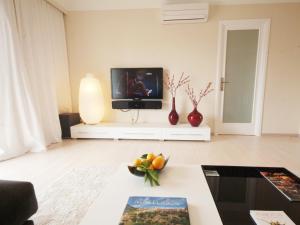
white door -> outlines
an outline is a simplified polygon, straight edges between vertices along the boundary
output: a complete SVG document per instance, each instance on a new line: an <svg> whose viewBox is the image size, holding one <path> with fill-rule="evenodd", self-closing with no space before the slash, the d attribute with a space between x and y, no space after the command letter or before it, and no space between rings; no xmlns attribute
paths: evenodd
<svg viewBox="0 0 300 225"><path fill-rule="evenodd" d="M268 45L270 24L270 20L250 20L224 21L220 22L219 39L218 64L216 86L216 94L217 98L215 118L215 128L216 134L230 134L253 135L261 135L261 130L266 69L267 61Z"/></svg>

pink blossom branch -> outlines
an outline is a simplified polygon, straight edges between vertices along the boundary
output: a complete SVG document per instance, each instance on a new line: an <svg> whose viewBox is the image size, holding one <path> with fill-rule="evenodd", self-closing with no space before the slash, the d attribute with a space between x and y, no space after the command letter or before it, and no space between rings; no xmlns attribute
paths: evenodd
<svg viewBox="0 0 300 225"><path fill-rule="evenodd" d="M169 91L173 98L174 96L175 98L177 90L181 87L186 84L190 82L189 76L185 76L183 72L180 78L176 84L175 86L175 76L173 75L171 79L169 75L167 75L167 82L165 82L165 84L167 87Z"/></svg>
<svg viewBox="0 0 300 225"><path fill-rule="evenodd" d="M211 88L212 82L209 82L206 88L204 89L206 90L200 90L198 98L197 97L194 93L194 89L188 85L187 90L186 88L186 92L194 107L196 108L199 104L202 98L206 96L211 92L214 90Z"/></svg>

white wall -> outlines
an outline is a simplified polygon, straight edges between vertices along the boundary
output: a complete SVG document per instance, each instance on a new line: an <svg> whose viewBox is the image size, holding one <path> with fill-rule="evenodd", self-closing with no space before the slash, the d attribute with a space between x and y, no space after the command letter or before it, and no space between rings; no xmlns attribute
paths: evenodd
<svg viewBox="0 0 300 225"><path fill-rule="evenodd" d="M55 23L57 31L60 31L64 35L53 35L53 40L55 44L53 46L56 50L56 57L57 58L53 59L56 66L54 81L56 85L56 89L58 108L60 113L72 112L72 107L71 90L69 70L67 46L66 40L65 29L64 18L62 13L62 18L56 21L52 21L52 23Z"/></svg>
<svg viewBox="0 0 300 225"><path fill-rule="evenodd" d="M106 113L105 121L130 121L130 113L124 113L111 109L110 74L110 67L142 67L161 66L171 73L178 76L183 72L191 76L192 84L197 91L211 81L215 82L217 52L218 24L220 20L231 19L272 18L270 43L264 111L263 128L263 133L298 133L300 120L300 87L300 4L268 4L264 5L216 6L211 7L210 19L207 23L193 24L162 25L160 21L160 10L156 9L138 10L71 12L66 16L66 24L69 55L73 110L78 112L78 92L80 79L87 72L95 73L101 81L104 89ZM150 122L159 122L166 121L170 108L170 98L165 90L164 106L163 110L149 110L141 112L141 121ZM209 125L213 126L214 101L214 93L201 102L198 109L204 114L205 120ZM186 115L193 109L183 89L177 95L177 107L180 114L181 121L185 121Z"/></svg>

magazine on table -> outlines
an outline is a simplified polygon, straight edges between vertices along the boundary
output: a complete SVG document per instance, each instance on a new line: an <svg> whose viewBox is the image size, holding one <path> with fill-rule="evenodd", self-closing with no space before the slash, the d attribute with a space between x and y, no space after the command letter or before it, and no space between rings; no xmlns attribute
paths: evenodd
<svg viewBox="0 0 300 225"><path fill-rule="evenodd" d="M283 172L271 172L261 171L260 174L264 177L275 187L285 196L291 201L300 201L300 184L296 179L289 175Z"/></svg>
<svg viewBox="0 0 300 225"><path fill-rule="evenodd" d="M190 221L189 217L187 201L186 198L168 197L155 197L135 196L129 197L129 198L121 219L119 225L130 225L134 224L145 225L171 225L190 225Z"/></svg>
<svg viewBox="0 0 300 225"><path fill-rule="evenodd" d="M204 170L204 172L205 176L210 177L219 177L220 176L217 170Z"/></svg>

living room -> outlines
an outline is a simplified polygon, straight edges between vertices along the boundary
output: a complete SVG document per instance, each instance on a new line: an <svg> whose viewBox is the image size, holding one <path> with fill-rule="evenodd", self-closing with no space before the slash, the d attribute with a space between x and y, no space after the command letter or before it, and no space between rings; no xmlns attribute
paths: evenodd
<svg viewBox="0 0 300 225"><path fill-rule="evenodd" d="M238 225L243 224L299 224L300 196L300 101L300 0L234 0L228 1L204 0L113 0L0 0L0 101L1 105L0 116L0 185L0 225L40 225L181 224L203 225L210 224ZM174 202L183 207L184 216L175 215L180 222L146 219L141 216L129 222L128 206L151 210L164 208L172 218L171 206ZM289 186L275 185L286 179Z"/></svg>

